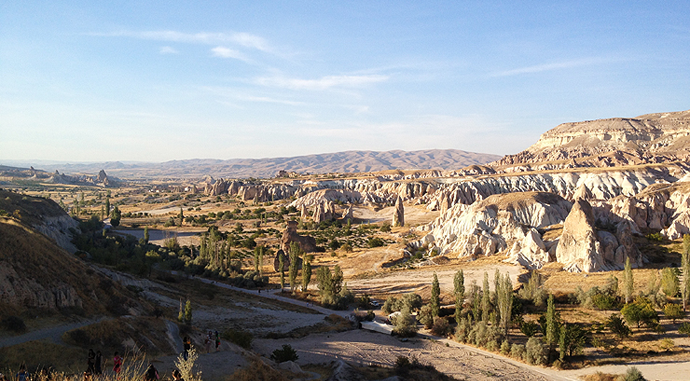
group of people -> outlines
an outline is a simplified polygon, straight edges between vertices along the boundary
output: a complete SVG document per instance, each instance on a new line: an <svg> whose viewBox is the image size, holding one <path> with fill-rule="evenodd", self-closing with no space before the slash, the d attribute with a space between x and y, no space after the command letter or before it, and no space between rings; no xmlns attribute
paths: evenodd
<svg viewBox="0 0 690 381"><path fill-rule="evenodd" d="M204 341L206 352L206 353L210 353L211 351L212 346L215 342L215 350L216 352L220 350L220 343L221 345L220 335L218 331L212 332L214 331L209 330Z"/></svg>
<svg viewBox="0 0 690 381"><path fill-rule="evenodd" d="M100 350L94 352L93 349L89 349L87 360L87 369L84 373L84 380L87 381L92 380L94 375L97 377L103 375L103 367L104 363L102 354ZM123 363L123 358L115 351L113 359L113 371L118 378L122 369Z"/></svg>

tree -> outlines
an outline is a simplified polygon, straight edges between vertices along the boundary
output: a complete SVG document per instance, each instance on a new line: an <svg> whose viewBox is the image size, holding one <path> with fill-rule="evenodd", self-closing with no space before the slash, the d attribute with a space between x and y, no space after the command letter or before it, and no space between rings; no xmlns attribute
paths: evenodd
<svg viewBox="0 0 690 381"><path fill-rule="evenodd" d="M116 227L120 225L121 217L121 213L118 207L116 206L115 206L112 211L111 216L111 226Z"/></svg>
<svg viewBox="0 0 690 381"><path fill-rule="evenodd" d="M186 325L191 325L192 321L192 307L191 302L188 298L185 305L184 321L185 320Z"/></svg>
<svg viewBox="0 0 690 381"><path fill-rule="evenodd" d="M485 270L484 275L482 293L482 301L481 305L482 311L482 321L486 323L489 319L489 312L491 307L490 300L490 292L489 285L488 274Z"/></svg>
<svg viewBox="0 0 690 381"><path fill-rule="evenodd" d="M634 288L634 284L633 275L630 262L630 258L626 256L626 260L624 270L624 289L625 303L628 304L632 299L633 292Z"/></svg>
<svg viewBox="0 0 690 381"><path fill-rule="evenodd" d="M455 317L456 323L460 323L462 309L465 297L464 274L462 269L455 273L454 280L454 284L455 306Z"/></svg>
<svg viewBox="0 0 690 381"><path fill-rule="evenodd" d="M440 312L440 287L437 275L435 272L433 275L432 287L431 292L430 305L432 317L438 317Z"/></svg>
<svg viewBox="0 0 690 381"><path fill-rule="evenodd" d="M631 335L631 329L626 325L624 320L619 316L615 315L611 315L606 322L606 326L612 333L617 335L622 339Z"/></svg>
<svg viewBox="0 0 690 381"><path fill-rule="evenodd" d="M310 256L305 255L302 272L302 292L306 292L308 289L309 284L311 279L312 271L310 261L311 260Z"/></svg>
<svg viewBox="0 0 690 381"><path fill-rule="evenodd" d="M148 227L144 227L144 237L143 237L146 244L148 244L150 237Z"/></svg>
<svg viewBox="0 0 690 381"><path fill-rule="evenodd" d="M317 269L317 280L319 291L321 297L322 303L327 302L332 302L335 294L333 288L333 277L331 272L329 268L325 266L322 266Z"/></svg>
<svg viewBox="0 0 690 381"><path fill-rule="evenodd" d="M661 277L661 286L662 290L667 296L671 297L675 297L679 290L679 280L677 275L674 269L666 267L662 270Z"/></svg>
<svg viewBox="0 0 690 381"><path fill-rule="evenodd" d="M550 294L548 300L547 304L546 323L546 343L552 348L557 344L558 338L558 332L557 319L556 315L554 298L553 294Z"/></svg>
<svg viewBox="0 0 690 381"><path fill-rule="evenodd" d="M625 319L630 324L635 324L639 329L642 323L648 327L654 327L658 322L658 315L657 313L649 302L645 300L640 300L635 302L627 304L621 309L621 313Z"/></svg>
<svg viewBox="0 0 690 381"><path fill-rule="evenodd" d="M279 262L280 278L281 292L282 292L285 286L284 262L284 256L283 252L278 252Z"/></svg>
<svg viewBox="0 0 690 381"><path fill-rule="evenodd" d="M680 305L672 303L667 303L664 307L664 314L666 318L672 320L674 325L677 319L682 319L685 315Z"/></svg>
<svg viewBox="0 0 690 381"><path fill-rule="evenodd" d="M184 311L182 299L180 299L178 316L178 320L179 322L183 322L184 320Z"/></svg>
<svg viewBox="0 0 690 381"><path fill-rule="evenodd" d="M680 289L683 297L683 311L685 311L688 305L688 299L690 299L690 235L687 234L683 236L683 251L681 257L682 264L683 270L683 282Z"/></svg>
<svg viewBox="0 0 690 381"><path fill-rule="evenodd" d="M342 290L343 284L343 273L339 265L335 265L333 270L333 274L332 279L333 286L332 286L334 295L335 294L340 294Z"/></svg>
<svg viewBox="0 0 690 381"><path fill-rule="evenodd" d="M110 209L111 207L110 202L110 198L108 197L106 197L105 204L105 209L106 219L110 214Z"/></svg>
<svg viewBox="0 0 690 381"><path fill-rule="evenodd" d="M292 294L294 294L296 290L295 291L296 280L298 269L298 259L301 253L301 250L296 242L291 242L289 254L290 258L289 269L289 280Z"/></svg>
<svg viewBox="0 0 690 381"><path fill-rule="evenodd" d="M254 268L255 272L259 273L259 252L261 248L261 246L258 246L254 249L253 254L253 258Z"/></svg>
<svg viewBox="0 0 690 381"><path fill-rule="evenodd" d="M179 220L179 225L177 226L182 226L184 221L184 215L182 207L180 207Z"/></svg>
<svg viewBox="0 0 690 381"><path fill-rule="evenodd" d="M560 329L559 345L560 359L562 362L566 355L571 356L581 353L586 343L587 335L587 331L578 325L574 324L563 324Z"/></svg>
<svg viewBox="0 0 690 381"><path fill-rule="evenodd" d="M263 276L263 266L264 250L264 246L260 246L259 255L259 275L262 276Z"/></svg>
<svg viewBox="0 0 690 381"><path fill-rule="evenodd" d="M414 321L414 318L411 314L410 310L407 306L403 306L401 310L399 315L395 319L395 328L393 332L397 335L403 337L411 337L415 335L417 330L417 327Z"/></svg>
<svg viewBox="0 0 690 381"><path fill-rule="evenodd" d="M496 283L498 287L496 291L496 298L500 315L499 320L501 326L503 327L505 335L507 336L512 316L513 294L513 288L509 273L502 277L499 272L497 275L500 280Z"/></svg>

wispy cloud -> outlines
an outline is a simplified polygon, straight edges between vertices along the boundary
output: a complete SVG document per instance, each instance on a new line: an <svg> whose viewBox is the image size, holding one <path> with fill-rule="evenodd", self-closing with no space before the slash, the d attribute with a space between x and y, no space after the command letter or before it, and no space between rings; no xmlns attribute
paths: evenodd
<svg viewBox="0 0 690 381"><path fill-rule="evenodd" d="M236 50L229 48L221 46L216 47L211 49L212 55L217 57L226 58L231 58L240 60L245 62L249 62L249 59L245 57L242 53Z"/></svg>
<svg viewBox="0 0 690 381"><path fill-rule="evenodd" d="M355 87L359 87L375 83L387 81L390 76L382 75L340 75L338 76L326 76L316 79L287 78L278 76L257 78L255 82L260 85L271 87L277 87L298 90L324 90L332 88L341 87L350 88Z"/></svg>
<svg viewBox="0 0 690 381"><path fill-rule="evenodd" d="M594 65L612 61L609 59L599 58L593 57L595 58L588 58L566 61L549 63L517 68L500 72L496 72L491 74L492 77L500 77L520 75L567 69L578 67Z"/></svg>
<svg viewBox="0 0 690 381"><path fill-rule="evenodd" d="M159 53L162 54L179 54L179 51L171 47L167 46L164 46L159 49Z"/></svg>
<svg viewBox="0 0 690 381"><path fill-rule="evenodd" d="M251 34L242 32L228 33L212 33L208 32L190 33L186 33L177 31L166 30L162 31L120 31L109 33L94 33L91 35L115 37L126 37L149 40L188 43L215 45L229 43L235 44L247 48L255 49L263 52L275 54L276 52L264 38Z"/></svg>

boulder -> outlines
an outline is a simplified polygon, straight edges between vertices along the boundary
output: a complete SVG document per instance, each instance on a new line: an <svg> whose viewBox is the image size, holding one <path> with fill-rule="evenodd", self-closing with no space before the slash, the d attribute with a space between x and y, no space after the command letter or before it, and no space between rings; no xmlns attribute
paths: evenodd
<svg viewBox="0 0 690 381"><path fill-rule="evenodd" d="M597 235L594 229L594 218L591 205L585 199L577 199L564 223L563 232L560 238L556 252L556 257L557 261L563 264L566 270L574 272L586 272L599 271L603 269L603 262L599 253L600 249L600 243L597 239Z"/></svg>
<svg viewBox="0 0 690 381"><path fill-rule="evenodd" d="M400 227L404 226L405 222L404 221L404 207L402 199L399 195L396 199L394 213L392 219L392 226L395 227Z"/></svg>
<svg viewBox="0 0 690 381"><path fill-rule="evenodd" d="M290 244L293 242L297 242L301 250L306 253L315 252L316 250L316 242L314 238L309 236L302 236L297 233L297 222L293 221L288 221L286 230L285 230L281 239L281 248L285 253L289 252L290 248Z"/></svg>

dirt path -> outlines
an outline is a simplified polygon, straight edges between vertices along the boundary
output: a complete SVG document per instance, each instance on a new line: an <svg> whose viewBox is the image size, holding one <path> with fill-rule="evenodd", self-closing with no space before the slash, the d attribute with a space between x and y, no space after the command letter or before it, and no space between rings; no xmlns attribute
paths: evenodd
<svg viewBox="0 0 690 381"><path fill-rule="evenodd" d="M73 323L65 324L49 328L33 331L22 335L6 338L0 340L0 347L5 347L17 345L32 341L41 340L49 340L57 344L64 344L61 337L66 332L75 329L83 327L103 321L112 320L113 318L103 317L101 318L81 321Z"/></svg>

